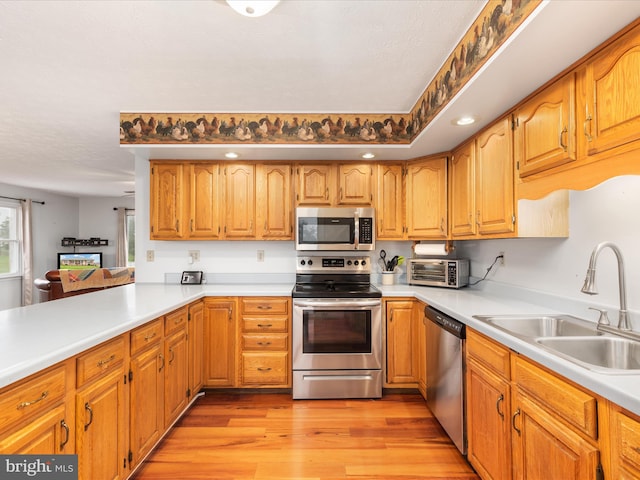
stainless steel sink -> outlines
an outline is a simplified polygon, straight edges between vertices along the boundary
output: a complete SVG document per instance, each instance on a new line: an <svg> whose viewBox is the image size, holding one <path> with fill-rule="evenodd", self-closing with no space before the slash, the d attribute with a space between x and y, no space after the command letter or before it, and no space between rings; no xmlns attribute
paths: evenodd
<svg viewBox="0 0 640 480"><path fill-rule="evenodd" d="M511 334L529 339L544 337L592 336L603 335L596 328L596 324L568 315L496 315L494 316L473 316L476 318Z"/></svg>
<svg viewBox="0 0 640 480"><path fill-rule="evenodd" d="M640 374L640 342L623 338L603 336L602 337L580 338L538 338L536 342L553 352L575 363L591 370L609 373L617 373Z"/></svg>

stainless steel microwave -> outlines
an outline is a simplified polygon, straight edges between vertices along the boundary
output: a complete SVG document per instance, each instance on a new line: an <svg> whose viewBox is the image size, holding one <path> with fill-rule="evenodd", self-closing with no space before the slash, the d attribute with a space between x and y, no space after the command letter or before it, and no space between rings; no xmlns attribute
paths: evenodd
<svg viewBox="0 0 640 480"><path fill-rule="evenodd" d="M296 250L328 251L349 250L371 251L375 249L375 209L368 207L335 207L331 208L300 207L296 208Z"/></svg>
<svg viewBox="0 0 640 480"><path fill-rule="evenodd" d="M460 288L467 285L469 280L469 259L463 259L421 258L419 259L412 259L407 262L407 279L409 284L416 285L433 286L453 288Z"/></svg>

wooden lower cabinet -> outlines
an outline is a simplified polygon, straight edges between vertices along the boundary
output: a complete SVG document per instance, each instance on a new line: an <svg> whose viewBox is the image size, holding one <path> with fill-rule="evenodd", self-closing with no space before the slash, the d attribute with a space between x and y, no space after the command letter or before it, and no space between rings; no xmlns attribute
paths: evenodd
<svg viewBox="0 0 640 480"><path fill-rule="evenodd" d="M223 297L205 298L204 307L204 387L233 387L237 386L236 373L236 338L237 322L236 318L237 302L235 298Z"/></svg>
<svg viewBox="0 0 640 480"><path fill-rule="evenodd" d="M204 379L203 375L204 369L204 301L200 300L189 305L188 314L188 348L189 358L188 362L189 370L189 399L192 399L202 389Z"/></svg>
<svg viewBox="0 0 640 480"><path fill-rule="evenodd" d="M188 402L188 363L187 330L185 324L184 328L175 331L165 339L165 359L166 365L164 371L165 388L164 393L165 398L164 403L164 428L169 428L187 406Z"/></svg>
<svg viewBox="0 0 640 480"><path fill-rule="evenodd" d="M416 314L417 302L412 299L389 299L384 302L385 306L387 349L386 363L387 367L386 378L386 383L391 386L400 387L417 387L419 374L418 362L419 342L419 331L418 322L422 322L422 318Z"/></svg>
<svg viewBox="0 0 640 480"><path fill-rule="evenodd" d="M530 479L597 480L604 471L600 451L606 431L598 431L597 398L579 387L526 359L471 329L467 329L467 409L468 459L481 478L487 480Z"/></svg>
<svg viewBox="0 0 640 480"><path fill-rule="evenodd" d="M621 408L614 405L611 409L609 423L610 421L609 432L611 473L608 478L623 480L630 480L640 478L640 416L628 412Z"/></svg>
<svg viewBox="0 0 640 480"><path fill-rule="evenodd" d="M423 398L426 400L427 396L427 362L426 358L427 348L426 321L430 321L424 315L425 304L421 302L415 302L414 306L415 312L417 335L417 345L418 343L417 358L418 388Z"/></svg>
<svg viewBox="0 0 640 480"><path fill-rule="evenodd" d="M82 388L76 394L76 451L78 458L79 480L121 479L126 478L128 474L127 463L127 416L125 376L122 363L120 366Z"/></svg>

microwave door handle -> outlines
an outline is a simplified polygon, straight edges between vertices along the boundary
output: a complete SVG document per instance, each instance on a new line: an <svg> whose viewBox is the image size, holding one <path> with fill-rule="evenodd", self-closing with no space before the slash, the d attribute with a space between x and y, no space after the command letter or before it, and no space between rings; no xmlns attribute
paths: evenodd
<svg viewBox="0 0 640 480"><path fill-rule="evenodd" d="M359 249L359 228L360 230L359 221L359 215L356 213L354 217L354 226L352 242L350 242L354 245L354 249L357 250Z"/></svg>

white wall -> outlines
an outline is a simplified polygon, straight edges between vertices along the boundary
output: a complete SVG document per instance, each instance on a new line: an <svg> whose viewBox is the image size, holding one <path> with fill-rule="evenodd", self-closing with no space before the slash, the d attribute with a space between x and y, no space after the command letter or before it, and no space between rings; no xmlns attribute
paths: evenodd
<svg viewBox="0 0 640 480"><path fill-rule="evenodd" d="M586 191L570 191L570 237L565 239L510 239L456 242L458 254L470 258L472 276L482 277L499 252L505 251L505 266L495 266L487 278L493 281L520 286L564 297L606 306L613 312L619 308L617 264L613 252L609 249L603 250L598 259L596 276L599 295L592 297L580 293L592 250L599 242L612 241L621 249L624 257L626 275L628 306L630 310L640 311L640 251L638 247L640 239L640 176L626 176L612 179ZM635 318L636 330L640 325L640 319Z"/></svg>

